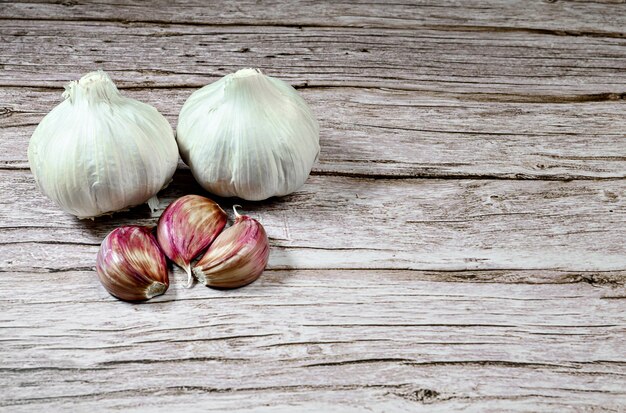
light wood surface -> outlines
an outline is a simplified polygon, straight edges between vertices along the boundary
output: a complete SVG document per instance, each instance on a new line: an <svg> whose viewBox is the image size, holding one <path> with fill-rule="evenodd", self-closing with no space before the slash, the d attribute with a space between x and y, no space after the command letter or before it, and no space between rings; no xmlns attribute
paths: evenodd
<svg viewBox="0 0 626 413"><path fill-rule="evenodd" d="M217 6L195 1L149 5L143 2L0 2L0 411L227 411L240 412L622 411L626 410L626 7L623 1L308 2L228 2ZM225 209L236 203L266 226L272 246L268 270L253 284L239 290L183 289L185 275L177 267L171 271L172 286L165 295L140 305L119 302L102 289L94 273L95 255L102 238L115 227L131 223L151 225L172 199L187 193L203 193L182 161L173 183L160 194L160 209L152 216L146 206L92 221L80 221L62 212L36 189L25 155L30 135L41 118L62 99L63 84L99 67L107 71L125 94L156 106L175 127L180 106L195 89L237 69L253 65L296 86L320 121L322 152L310 178L302 189L284 198L257 202L215 198Z"/></svg>

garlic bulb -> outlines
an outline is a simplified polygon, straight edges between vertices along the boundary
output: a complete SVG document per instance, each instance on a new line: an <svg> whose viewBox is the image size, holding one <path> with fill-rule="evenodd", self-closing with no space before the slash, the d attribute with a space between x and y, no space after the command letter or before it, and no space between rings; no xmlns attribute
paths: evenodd
<svg viewBox="0 0 626 413"><path fill-rule="evenodd" d="M319 126L310 109L294 88L281 80L263 75L259 69L242 69L196 91L188 99L181 110L177 130L177 142L182 159L190 168L196 180L208 191L223 197L235 196L248 200L261 200L274 196L283 196L295 191L304 184L319 153Z"/></svg>
<svg viewBox="0 0 626 413"><path fill-rule="evenodd" d="M88 73L78 81L70 82L63 95L65 100L44 117L35 130L29 143L28 156L31 170L41 191L59 205L63 210L80 218L90 218L135 206L150 201L154 203L156 193L170 182L178 163L178 152L172 129L168 121L153 107L144 103L122 96L107 74L102 71Z"/></svg>

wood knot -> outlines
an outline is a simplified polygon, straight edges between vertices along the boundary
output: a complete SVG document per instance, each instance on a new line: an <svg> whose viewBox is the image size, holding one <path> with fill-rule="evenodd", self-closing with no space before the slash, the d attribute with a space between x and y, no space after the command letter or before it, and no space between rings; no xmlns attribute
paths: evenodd
<svg viewBox="0 0 626 413"><path fill-rule="evenodd" d="M614 202L618 201L619 197L620 196L616 193L611 191L605 190L604 189L603 193L607 201L608 200L610 202ZM0 112L1 114L1 109Z"/></svg>
<svg viewBox="0 0 626 413"><path fill-rule="evenodd" d="M423 403L427 403L439 397L440 393L434 390L428 389L418 389L416 390L405 393L401 393L397 394L399 396L405 399L417 402Z"/></svg>
<svg viewBox="0 0 626 413"><path fill-rule="evenodd" d="M0 107L0 118L10 117L14 112L12 108L8 107Z"/></svg>

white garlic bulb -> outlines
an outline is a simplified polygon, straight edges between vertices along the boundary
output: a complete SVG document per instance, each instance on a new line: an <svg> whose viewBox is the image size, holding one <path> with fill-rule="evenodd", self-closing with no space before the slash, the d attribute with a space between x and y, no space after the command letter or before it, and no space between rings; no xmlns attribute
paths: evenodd
<svg viewBox="0 0 626 413"><path fill-rule="evenodd" d="M182 159L190 168L196 180L208 191L223 197L235 196L248 200L261 200L274 196L283 196L295 191L304 184L319 153L319 126L310 109L294 88L281 80L263 75L259 69L242 69L196 91L189 97L181 110L177 130L177 141Z"/></svg>
<svg viewBox="0 0 626 413"><path fill-rule="evenodd" d="M29 144L28 155L31 170L41 191L59 205L63 210L80 218L90 218L135 206L147 202L153 207L156 193L169 183L177 167L178 151L171 125L155 108L147 104L122 96L107 74L102 71L88 73L78 81L71 81L62 96L66 99L46 115L34 131Z"/></svg>

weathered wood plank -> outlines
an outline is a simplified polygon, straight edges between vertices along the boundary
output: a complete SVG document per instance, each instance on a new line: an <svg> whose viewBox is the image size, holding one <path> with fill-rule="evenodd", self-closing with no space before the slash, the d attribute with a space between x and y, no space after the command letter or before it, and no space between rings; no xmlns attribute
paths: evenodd
<svg viewBox="0 0 626 413"><path fill-rule="evenodd" d="M431 96L418 92L369 89L332 88L328 89L302 89L302 93L321 123L321 153L319 162L314 168L314 173L360 176L441 177L490 177L520 179L577 179L626 177L626 116L626 102L592 102L572 104L537 104L466 101L462 99ZM0 101L4 107L0 117L0 133L5 137L0 155L0 168L27 168L27 148L30 135L41 118L61 100L60 90L45 90L26 88L0 88ZM126 95L153 104L175 125L179 109L192 90L130 89L122 92Z"/></svg>
<svg viewBox="0 0 626 413"><path fill-rule="evenodd" d="M404 269L453 271L485 269L591 271L626 271L626 247L623 242L623 229L626 222L626 180L558 182L550 181L368 179L322 176L312 176L300 191L286 197L262 202L243 202L239 200L219 200L225 208L236 202L265 225L273 245L269 266L275 269ZM0 191L3 203L0 218L4 228L0 234L0 261L5 270L34 272L93 267L93 258L103 237L116 226L133 223L153 224L157 219L150 217L146 207L94 221L80 221L64 213L37 191L29 171L0 171ZM161 196L161 209L178 196L188 193L202 192L188 171L179 171L172 184Z"/></svg>
<svg viewBox="0 0 626 413"><path fill-rule="evenodd" d="M4 390L0 403L4 408L28 410L45 405L53 409L128 408L140 402L159 409L191 403L215 410L244 410L267 403L278 410L294 404L311 410L332 403L347 409L368 403L375 410L413 411L424 403L438 411L470 407L478 409L494 406L520 411L530 406L561 410L573 404L581 408L600 402L607 408L620 406L626 396L625 348L621 345L626 335L623 300L605 299L607 288L582 284L550 285L439 283L416 281L410 273L368 271L270 272L249 287L235 291L217 291L198 286L186 291L177 282L166 295L140 307L116 301L97 285L93 271L47 274L45 283L38 274L6 274L0 280L1 322L3 346L0 385Z"/></svg>
<svg viewBox="0 0 626 413"><path fill-rule="evenodd" d="M298 86L315 87L343 86L379 87L463 96L478 100L504 100L539 102L551 102L623 99L626 74L620 69L626 66L626 48L622 38L573 37L532 33L424 29L378 30L351 28L316 28L231 26L215 27L98 22L55 22L52 26L46 21L9 21L0 27L0 65L0 85L60 87L60 83L97 68L103 68L120 80L121 86L178 87L199 86L242 67L257 66ZM134 56L132 65L127 64L127 56Z"/></svg>
<svg viewBox="0 0 626 413"><path fill-rule="evenodd" d="M340 412L383 411L621 411L626 404L626 252L623 238L626 219L626 154L624 109L626 5L619 1L404 2L228 2L212 8L200 2L99 2L0 2L0 390L0 411L97 411L333 411ZM123 224L155 224L146 207L87 223L62 213L35 189L25 156L28 139L39 119L58 102L62 84L98 67L108 70L126 94L155 105L175 125L178 109L193 89L244 66L258 66L298 87L322 123L322 155L313 175L301 190L285 199L243 204L244 210L264 222L272 241L270 267L258 282L237 291L181 288L185 276L176 268L167 294L141 306L122 303L109 296L96 279L92 263L105 233ZM201 192L184 167L161 197L161 211L175 196ZM219 200L226 208L235 200Z"/></svg>
<svg viewBox="0 0 626 413"><path fill-rule="evenodd" d="M552 33L562 36L592 36L623 37L626 20L623 1L619 0L565 1L552 2L515 0L503 2L487 2L472 0L460 3L453 1L395 1L391 3L380 1L342 1L329 3L313 1L276 1L271 4L250 0L225 2L218 7L209 7L201 0L174 2L163 0L146 4L140 1L126 1L122 4L107 0L99 0L86 3L71 1L25 1L0 4L0 16L11 19L50 20L138 21L142 22L198 24L209 25L281 25L380 28L433 27L443 30L460 27L469 30L519 31L526 33Z"/></svg>

